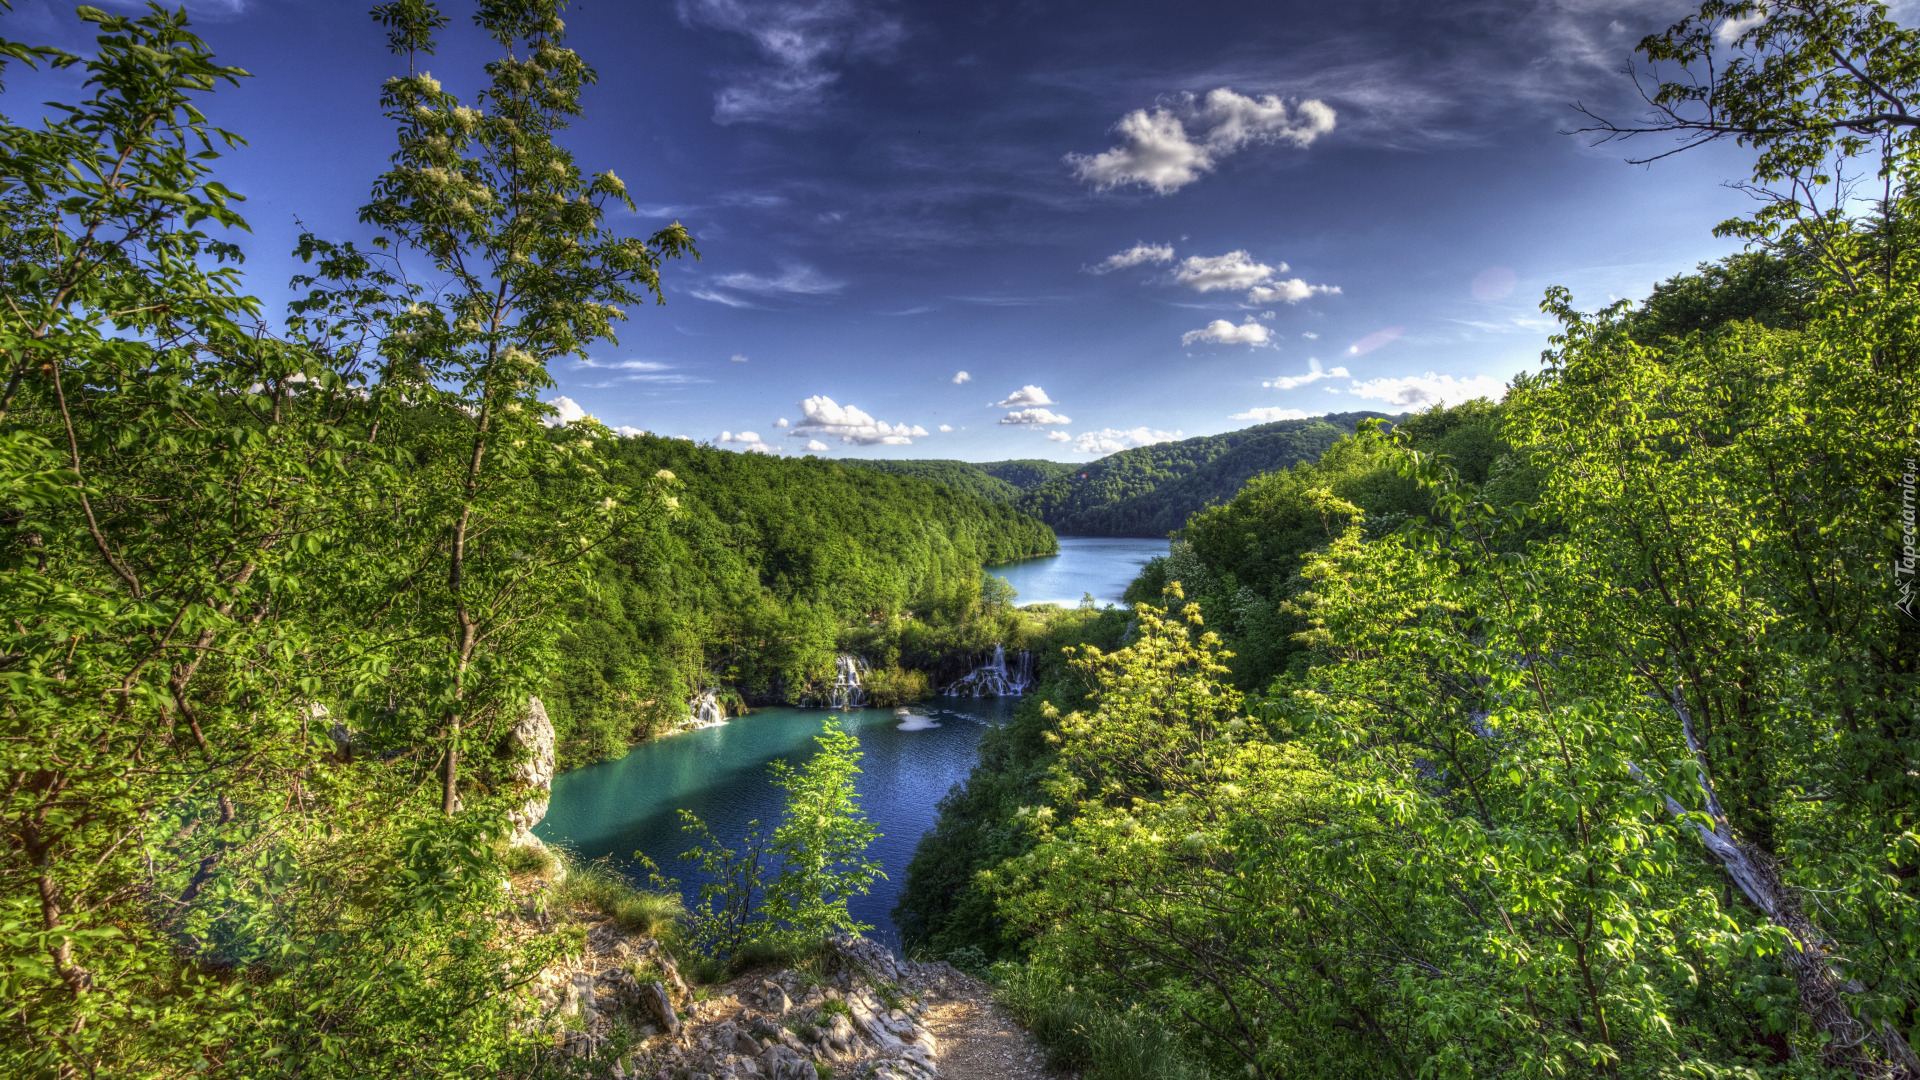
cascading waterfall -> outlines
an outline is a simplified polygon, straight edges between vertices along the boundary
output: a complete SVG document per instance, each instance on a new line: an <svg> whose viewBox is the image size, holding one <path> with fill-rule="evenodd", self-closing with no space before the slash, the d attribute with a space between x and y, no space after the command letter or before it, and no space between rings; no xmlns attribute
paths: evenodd
<svg viewBox="0 0 1920 1080"><path fill-rule="evenodd" d="M944 696L979 698L1021 696L1033 688L1034 682L1031 654L1024 650L1016 655L1014 668L1009 671L1003 646L995 644L991 659L941 691Z"/></svg>
<svg viewBox="0 0 1920 1080"><path fill-rule="evenodd" d="M869 670L867 663L857 655L843 654L836 657L836 674L829 692L828 706L834 708L844 708L861 707L865 705L865 695L861 681L861 675Z"/></svg>
<svg viewBox="0 0 1920 1080"><path fill-rule="evenodd" d="M685 729L690 730L720 726L726 723L724 710L718 702L714 691L706 690L697 695L690 704L690 715L683 725Z"/></svg>

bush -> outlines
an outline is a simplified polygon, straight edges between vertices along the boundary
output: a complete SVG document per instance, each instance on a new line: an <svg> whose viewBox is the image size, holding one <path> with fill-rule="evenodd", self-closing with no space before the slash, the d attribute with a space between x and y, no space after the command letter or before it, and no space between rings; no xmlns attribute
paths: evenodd
<svg viewBox="0 0 1920 1080"><path fill-rule="evenodd" d="M513 845L501 840L495 847L496 860L502 872L511 877L535 876L542 877L553 877L561 862L552 851L544 846Z"/></svg>
<svg viewBox="0 0 1920 1080"><path fill-rule="evenodd" d="M907 670L896 665L889 669L874 669L863 679L863 689L870 705L884 707L907 704L924 700L932 694L930 681L925 672L918 670Z"/></svg>
<svg viewBox="0 0 1920 1080"><path fill-rule="evenodd" d="M1083 1080L1135 1080L1149 1076L1158 1080L1205 1080L1211 1074L1204 1066L1186 1059L1172 1035L1137 1009L1122 1010L1074 992L1035 968L1005 964L997 966L996 998L1043 1043L1049 1067L1078 1072Z"/></svg>
<svg viewBox="0 0 1920 1080"><path fill-rule="evenodd" d="M623 930L660 937L676 925L684 911L681 899L676 893L644 891L635 887L604 858L584 865L570 867L566 876L554 889L554 899L562 904L590 908L608 916Z"/></svg>

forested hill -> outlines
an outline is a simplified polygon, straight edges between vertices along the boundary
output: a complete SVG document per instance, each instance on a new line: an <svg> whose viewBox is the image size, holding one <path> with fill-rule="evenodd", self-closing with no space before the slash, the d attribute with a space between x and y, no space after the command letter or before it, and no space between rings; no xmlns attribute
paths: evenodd
<svg viewBox="0 0 1920 1080"><path fill-rule="evenodd" d="M890 473L921 478L999 502L1015 502L1025 493L1049 481L1078 471L1073 464L1036 459L1021 459L982 463L976 463L945 459L920 460L849 460L845 463Z"/></svg>
<svg viewBox="0 0 1920 1080"><path fill-rule="evenodd" d="M644 522L608 551L600 572L600 595L577 604L559 675L548 695L565 763L589 761L685 715L685 701L700 688L722 687L752 701L785 701L809 680L830 677L842 630L909 611L928 627L960 627L976 616L981 565L1054 552L1058 546L1049 527L1013 508L931 481L814 458L790 459L727 451L682 440L643 436L611 441L609 480L634 487L669 471L678 512Z"/></svg>
<svg viewBox="0 0 1920 1080"><path fill-rule="evenodd" d="M1059 533L1074 535L1162 537L1182 526L1190 515L1215 502L1234 497L1251 477L1316 459L1344 435L1352 434L1364 418L1386 418L1382 413L1362 411L1270 423L1218 435L1205 436L1125 450L1059 476L1024 494L1015 505L1051 525Z"/></svg>

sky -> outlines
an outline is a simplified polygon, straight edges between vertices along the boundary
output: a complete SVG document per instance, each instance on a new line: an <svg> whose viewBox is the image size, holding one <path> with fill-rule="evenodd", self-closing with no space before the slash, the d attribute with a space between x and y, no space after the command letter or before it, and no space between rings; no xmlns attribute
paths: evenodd
<svg viewBox="0 0 1920 1080"><path fill-rule="evenodd" d="M666 265L664 306L635 307L619 338L552 367L562 414L749 451L836 456L1087 461L1127 447L1333 411L1400 411L1498 393L1515 373L1536 369L1554 324L1538 310L1545 289L1564 285L1583 309L1644 295L1657 282L1736 249L1711 227L1748 210L1745 153L1718 145L1640 167L1624 159L1662 146L1592 146L1571 103L1634 117L1625 65L1637 40L1685 13L1684 3L1577 0L1298 3L985 0L967 4L857 0L585 0L567 10L569 42L600 74L566 143L584 169L616 171L639 207L611 225L641 237L676 219L694 234L701 258ZM365 238L355 214L395 146L377 105L381 79L404 70L360 0L197 0L188 5L219 59L253 74L206 104L211 120L249 140L219 164L222 180L247 196L249 288L274 305L299 265L287 255L302 228L336 239ZM454 22L425 68L470 100L492 51L457 0L441 0ZM65 5L18 0L0 35L82 51L88 43ZM35 101L74 94L73 76L14 71L0 108L21 117Z"/></svg>

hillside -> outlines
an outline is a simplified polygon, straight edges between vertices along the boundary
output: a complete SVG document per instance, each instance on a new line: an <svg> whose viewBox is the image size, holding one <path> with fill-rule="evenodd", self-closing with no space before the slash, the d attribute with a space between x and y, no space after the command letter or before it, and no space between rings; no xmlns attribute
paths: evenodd
<svg viewBox="0 0 1920 1080"><path fill-rule="evenodd" d="M1050 524L1057 532L1070 535L1162 537L1182 526L1190 515L1215 502L1232 498L1253 476L1316 459L1343 435L1351 434L1362 419L1386 417L1383 413L1363 411L1270 423L1236 431L1125 450L1089 464L1023 494L1016 506Z"/></svg>
<svg viewBox="0 0 1920 1080"><path fill-rule="evenodd" d="M565 764L613 753L647 731L684 716L686 699L702 687L722 687L754 702L784 702L807 682L829 674L844 632L912 610L919 630L944 640L980 619L980 565L1053 552L1057 545L1048 526L1012 508L932 481L815 458L787 459L726 451L681 440L644 436L614 440L606 449L610 481L638 486L663 469L673 474L678 513L648 520L608 550L599 569L599 594L574 604L560 672L546 693Z"/></svg>
<svg viewBox="0 0 1920 1080"><path fill-rule="evenodd" d="M1072 464L1035 459L1020 459L982 463L945 459L903 460L847 460L842 463L932 481L954 489L1002 503L1015 502L1024 493L1075 471L1077 467Z"/></svg>

